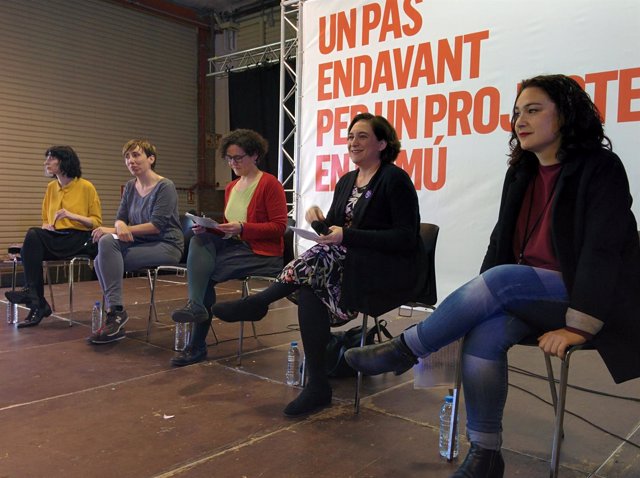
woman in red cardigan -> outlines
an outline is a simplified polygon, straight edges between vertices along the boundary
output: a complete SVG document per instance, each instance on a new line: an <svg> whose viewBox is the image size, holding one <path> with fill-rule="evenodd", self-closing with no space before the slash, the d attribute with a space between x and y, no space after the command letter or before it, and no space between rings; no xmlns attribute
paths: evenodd
<svg viewBox="0 0 640 478"><path fill-rule="evenodd" d="M257 163L264 158L268 148L267 141L254 130L238 129L227 134L221 139L220 155L229 165L238 177L225 188L225 201L224 222L212 230L196 225L192 228L195 234L190 243L187 261L189 298L186 306L173 312L172 317L175 322L195 322L189 345L172 359L172 365L183 366L203 361L207 355L206 338L212 319L210 310L215 301L215 284L232 279L237 279L252 275L277 275L283 267L283 237L287 224L287 210L284 189L274 176L260 170Z"/></svg>

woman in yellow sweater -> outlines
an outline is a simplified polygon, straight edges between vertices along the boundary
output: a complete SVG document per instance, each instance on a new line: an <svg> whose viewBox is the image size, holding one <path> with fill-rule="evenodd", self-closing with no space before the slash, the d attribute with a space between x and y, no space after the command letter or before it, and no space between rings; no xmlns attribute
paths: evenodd
<svg viewBox="0 0 640 478"><path fill-rule="evenodd" d="M54 146L45 151L45 174L56 179L48 184L42 206L42 226L28 229L24 239L21 251L25 277L25 287L21 290L9 291L4 294L10 302L25 304L31 309L25 320L18 324L19 328L38 325L43 318L51 315L52 311L44 296L44 286L42 272L42 261L68 258L86 252L86 244L91 242L91 231L102 224L100 199L92 183L82 178L79 158L74 150L69 146Z"/></svg>

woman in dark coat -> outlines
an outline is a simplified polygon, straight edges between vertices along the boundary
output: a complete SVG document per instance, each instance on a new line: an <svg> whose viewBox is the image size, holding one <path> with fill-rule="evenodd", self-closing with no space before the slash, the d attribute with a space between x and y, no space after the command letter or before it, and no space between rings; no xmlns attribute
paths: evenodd
<svg viewBox="0 0 640 478"><path fill-rule="evenodd" d="M325 350L330 337L330 325L339 325L355 318L358 312L379 315L404 303L414 297L414 290L421 290L427 272L418 268L423 250L419 235L419 207L414 185L404 171L393 164L400 150L400 143L392 126L382 117L364 113L354 117L348 129L348 147L350 159L358 168L346 174L338 181L330 210L326 215L315 205L306 212L306 221L327 227L326 233L317 239L318 244L287 265L279 277L279 281L262 292L239 301L215 304L213 314L224 321L259 320L266 315L269 303L298 291L298 314L309 380L301 394L285 408L284 414L293 417L305 415L330 404L332 394L325 368Z"/></svg>
<svg viewBox="0 0 640 478"><path fill-rule="evenodd" d="M409 369L415 361L464 336L462 371L467 417L467 432L471 447L463 464L453 476L459 478L504 476L504 464L501 454L501 421L507 394L507 350L526 337L537 337L540 348L546 353L563 358L568 347L590 341L599 352L616 383L640 376L640 249L627 176L620 160L611 150L610 141L604 134L600 115L590 98L573 79L563 75L547 75L524 80L513 110L510 164L504 183L499 214L479 276L449 295L428 318L392 341L347 352L345 357L352 367L370 374L394 371L401 373Z"/></svg>

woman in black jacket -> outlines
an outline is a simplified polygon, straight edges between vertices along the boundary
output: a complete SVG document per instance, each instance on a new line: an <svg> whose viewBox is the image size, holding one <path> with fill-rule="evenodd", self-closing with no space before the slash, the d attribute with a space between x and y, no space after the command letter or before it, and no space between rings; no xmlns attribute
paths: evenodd
<svg viewBox="0 0 640 478"><path fill-rule="evenodd" d="M524 80L513 109L510 162L504 183L499 214L479 276L451 294L432 315L390 342L347 352L346 359L351 366L368 374L408 370L415 361L464 336L462 369L467 417L467 432L471 446L469 453L454 477L503 477L504 465L501 454L501 420L507 393L507 350L526 337L536 337L541 349L546 353L563 357L568 347L590 341L599 352L616 383L640 376L640 247L627 176L620 160L611 150L610 140L604 135L600 114L590 98L574 80L564 75L547 75Z"/></svg>
<svg viewBox="0 0 640 478"><path fill-rule="evenodd" d="M330 404L332 394L325 368L325 350L330 337L330 325L339 325L355 318L359 311L378 316L414 298L414 290L421 290L427 271L417 270L423 250L419 235L419 207L414 185L404 171L393 164L400 151L400 142L395 131L385 118L364 113L354 117L348 128L348 149L351 160L358 168L346 174L338 181L332 203L326 218L318 207L311 207L306 214L306 221L326 226L326 233L317 239L317 244L285 267L277 282L262 292L235 302L218 303L213 308L213 314L224 321L259 320L267 314L268 304L298 291L298 314L309 380L301 394L285 408L284 414L293 417L305 415Z"/></svg>

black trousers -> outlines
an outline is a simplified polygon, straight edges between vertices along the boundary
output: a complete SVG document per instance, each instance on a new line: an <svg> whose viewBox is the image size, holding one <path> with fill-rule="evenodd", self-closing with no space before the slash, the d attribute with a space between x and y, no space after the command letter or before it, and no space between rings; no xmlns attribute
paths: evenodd
<svg viewBox="0 0 640 478"><path fill-rule="evenodd" d="M91 231L83 231L70 229L58 231L51 231L35 227L29 229L24 239L21 251L21 256L25 277L25 285L34 291L41 301L44 301L44 284L42 270L42 262L46 260L57 260L70 258L76 255L86 253L87 249L86 243L91 241Z"/></svg>

